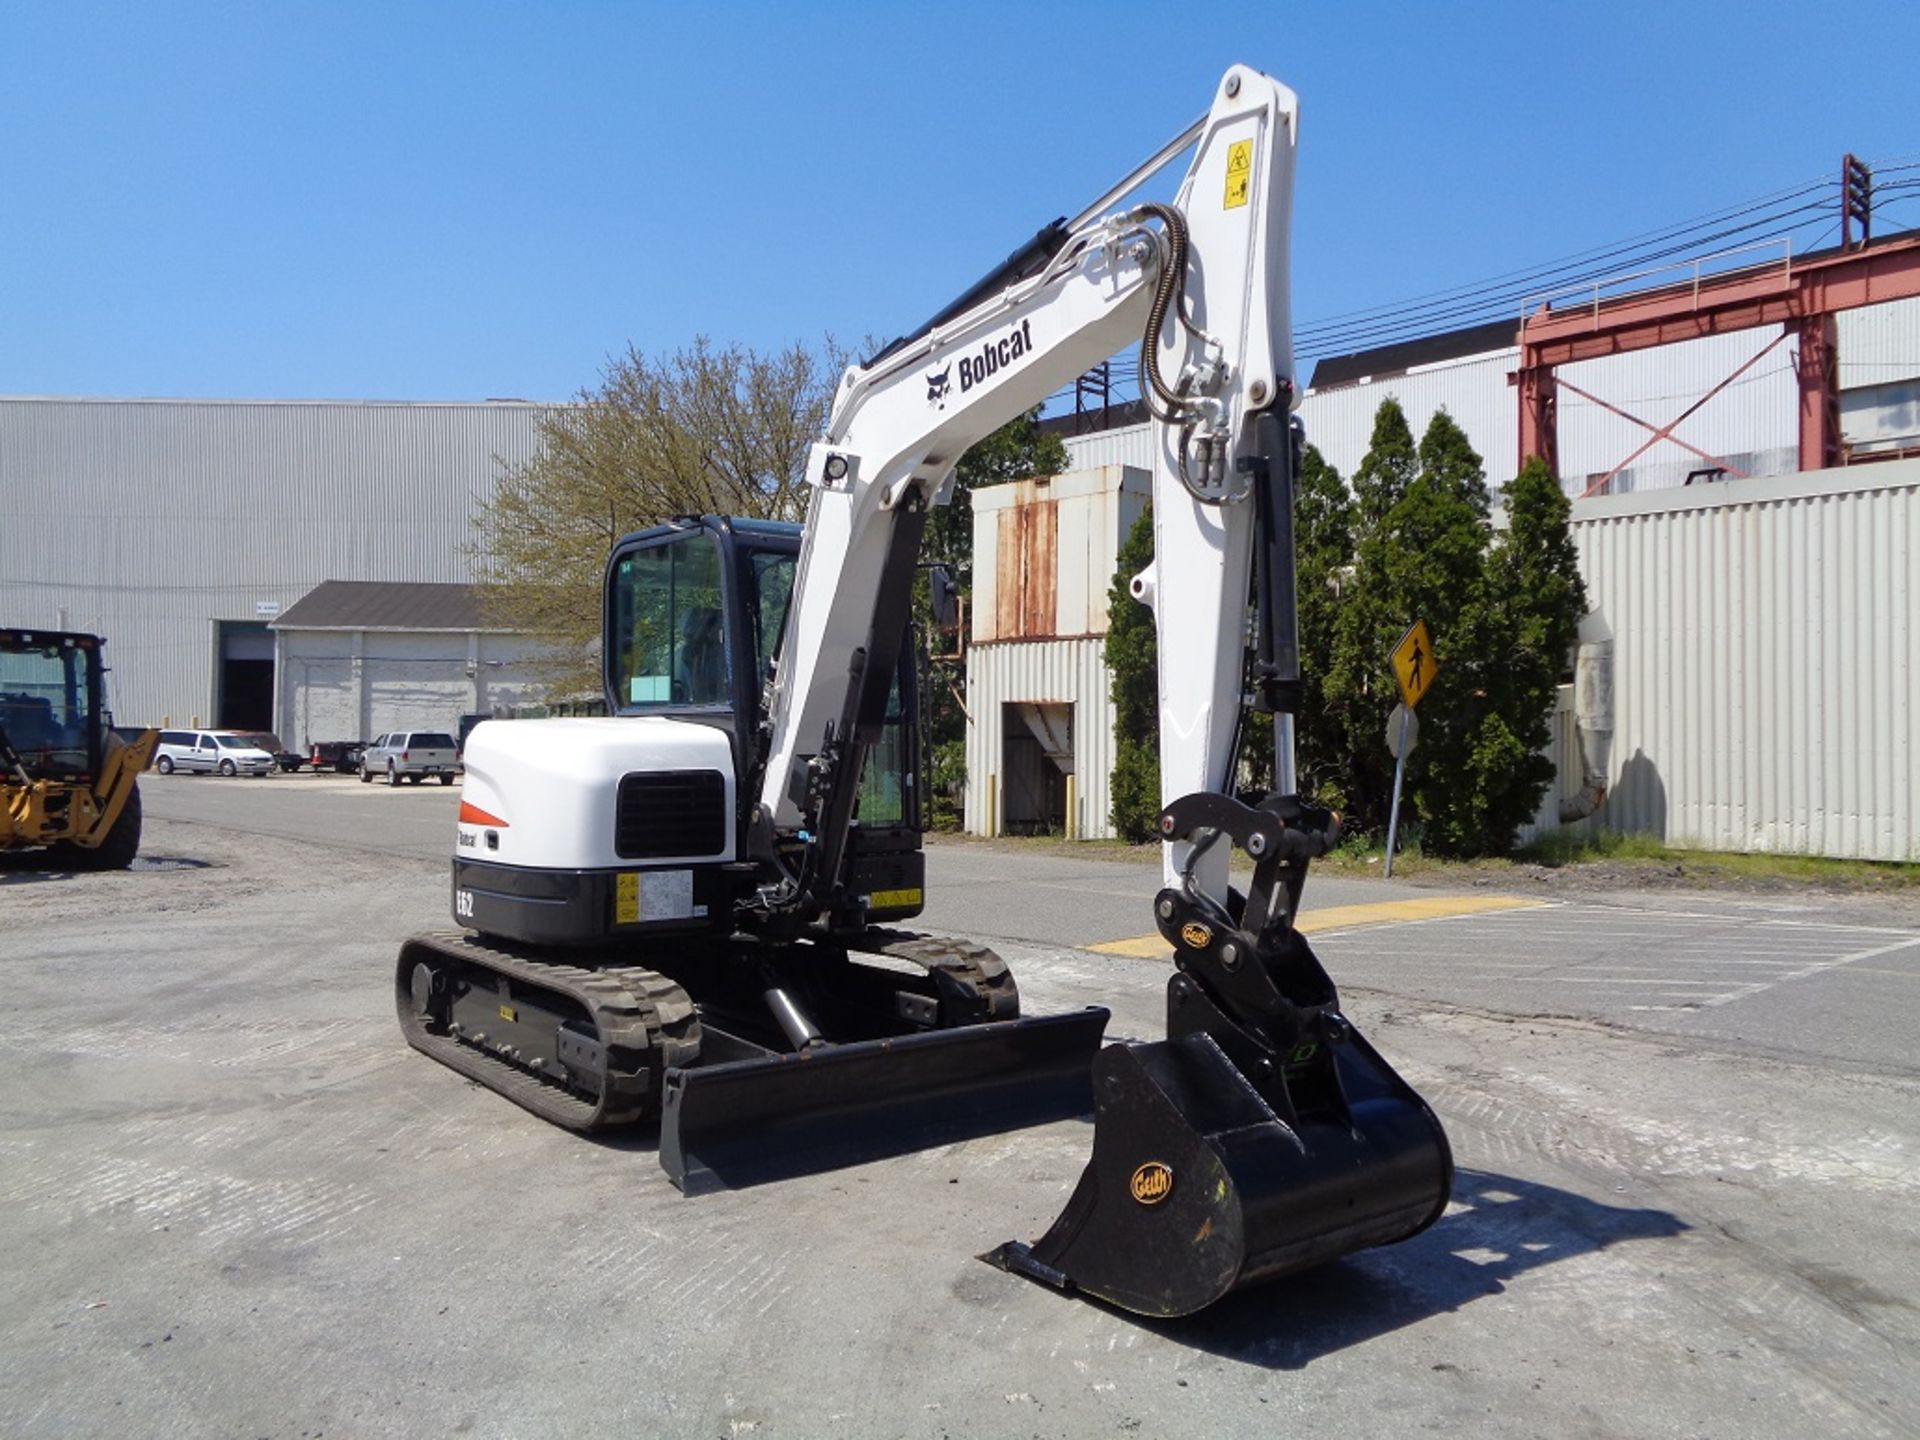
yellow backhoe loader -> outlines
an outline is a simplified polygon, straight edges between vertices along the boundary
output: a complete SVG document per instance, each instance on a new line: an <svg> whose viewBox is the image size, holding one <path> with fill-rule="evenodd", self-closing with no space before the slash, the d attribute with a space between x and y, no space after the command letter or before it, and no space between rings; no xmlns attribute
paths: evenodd
<svg viewBox="0 0 1920 1440"><path fill-rule="evenodd" d="M113 731L104 702L104 669L100 637L63 631L0 629L0 852L43 849L48 865L67 870L127 869L137 854L142 827L137 777L151 760L159 734L150 728L129 741Z"/></svg>

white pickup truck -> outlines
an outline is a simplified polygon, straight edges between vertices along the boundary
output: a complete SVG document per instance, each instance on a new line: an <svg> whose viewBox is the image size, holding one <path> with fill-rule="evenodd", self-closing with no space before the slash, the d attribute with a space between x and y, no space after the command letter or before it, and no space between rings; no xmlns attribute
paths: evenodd
<svg viewBox="0 0 1920 1440"><path fill-rule="evenodd" d="M399 785L403 780L417 784L425 777L434 777L449 787L460 772L455 741L451 735L443 732L414 731L383 733L366 747L359 776L364 784L383 772L389 785Z"/></svg>

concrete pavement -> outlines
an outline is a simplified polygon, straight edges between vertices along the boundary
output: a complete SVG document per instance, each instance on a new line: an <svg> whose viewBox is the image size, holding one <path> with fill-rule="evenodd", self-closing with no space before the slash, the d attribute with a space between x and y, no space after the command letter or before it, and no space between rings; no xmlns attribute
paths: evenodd
<svg viewBox="0 0 1920 1440"><path fill-rule="evenodd" d="M444 851L400 853L449 820L450 792L192 780L151 787L150 811L200 806L192 822L155 819L147 854L209 861L208 868L52 879L0 871L9 1001L0 1016L0 1328L0 1433L201 1435L644 1434L736 1437L1165 1434L1764 1436L1920 1434L1919 1070L1891 1038L1912 1008L1906 937L1833 929L1834 915L1691 898L1684 906L1573 904L1341 929L1314 936L1356 1022L1439 1109L1460 1162L1453 1207L1425 1235L1238 1298L1186 1323L1152 1324L1055 1295L979 1265L973 1253L1046 1227L1086 1159L1088 1126L1070 1121L768 1187L685 1201L660 1174L646 1138L596 1145L552 1129L404 1048L390 1014L393 953L404 934L445 925ZM1073 928L1079 945L1139 934L1155 867L940 845L929 858L940 925L991 933ZM1160 1033L1164 962L1015 938L1000 940L1032 1012L1106 1002L1122 1037ZM1311 883L1308 895L1353 906L1427 897Z"/></svg>

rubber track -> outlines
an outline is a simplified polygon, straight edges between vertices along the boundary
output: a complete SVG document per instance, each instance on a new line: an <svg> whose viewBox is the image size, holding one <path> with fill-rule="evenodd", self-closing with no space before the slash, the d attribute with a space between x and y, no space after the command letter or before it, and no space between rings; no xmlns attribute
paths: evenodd
<svg viewBox="0 0 1920 1440"><path fill-rule="evenodd" d="M542 960L489 944L461 931L444 931L411 937L402 950L396 974L396 1000L401 1029L412 1047L552 1123L582 1133L633 1123L658 1112L661 1096L660 1076L666 1066L692 1063L699 1051L700 1027L695 1008L683 989L666 977L638 967L585 968ZM413 1010L411 968L422 949L570 997L591 1016L601 1043L644 1055L646 1060L635 1074L614 1076L598 1100L592 1100L518 1065L451 1036L433 1033Z"/></svg>
<svg viewBox="0 0 1920 1440"><path fill-rule="evenodd" d="M887 955L941 973L963 986L985 1005L987 1021L1016 1020L1020 1014L1018 987L1005 960L987 946L955 938L925 935L905 931L873 929L849 948L853 954L867 953Z"/></svg>

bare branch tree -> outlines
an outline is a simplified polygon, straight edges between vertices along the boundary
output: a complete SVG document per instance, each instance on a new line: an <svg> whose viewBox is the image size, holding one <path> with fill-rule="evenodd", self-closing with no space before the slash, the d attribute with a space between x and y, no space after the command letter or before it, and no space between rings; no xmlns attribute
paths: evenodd
<svg viewBox="0 0 1920 1440"><path fill-rule="evenodd" d="M493 495L481 504L468 554L475 579L487 583L484 607L490 623L549 637L555 643L543 674L556 697L598 694L601 574L610 548L620 536L677 515L711 513L774 519L801 519L807 445L822 433L846 355L828 338L816 351L798 343L769 355L700 337L671 356L650 357L631 347L607 364L599 385L541 418L539 451L529 462L504 467Z"/></svg>

